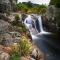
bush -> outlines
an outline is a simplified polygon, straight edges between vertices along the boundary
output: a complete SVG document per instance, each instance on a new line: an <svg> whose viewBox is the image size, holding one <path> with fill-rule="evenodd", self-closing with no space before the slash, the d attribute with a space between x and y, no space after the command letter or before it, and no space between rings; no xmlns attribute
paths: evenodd
<svg viewBox="0 0 60 60"><path fill-rule="evenodd" d="M16 53L14 54L10 57L10 60L20 60L20 55Z"/></svg>
<svg viewBox="0 0 60 60"><path fill-rule="evenodd" d="M21 39L20 43L21 55L24 56L25 56L30 54L32 49L32 45L25 36L22 36L22 41Z"/></svg>
<svg viewBox="0 0 60 60"><path fill-rule="evenodd" d="M18 44L16 43L12 45L11 46L12 52L10 60L19 60L21 56L26 56L30 54L32 50L32 44L30 43L26 37L27 36L22 36L22 37L19 43Z"/></svg>
<svg viewBox="0 0 60 60"><path fill-rule="evenodd" d="M19 47L20 47L18 43L15 43L11 45L12 53L14 54L15 53L19 53Z"/></svg>
<svg viewBox="0 0 60 60"><path fill-rule="evenodd" d="M20 48L19 44L15 43L11 45L12 53L10 59L11 60L19 60L20 58Z"/></svg>
<svg viewBox="0 0 60 60"><path fill-rule="evenodd" d="M15 17L15 19L12 23L12 25L17 25L18 27L20 18L18 14L16 14Z"/></svg>
<svg viewBox="0 0 60 60"><path fill-rule="evenodd" d="M20 18L18 14L16 14L15 19L16 21L20 20Z"/></svg>
<svg viewBox="0 0 60 60"><path fill-rule="evenodd" d="M27 30L24 24L21 25L22 29L23 32L27 32Z"/></svg>

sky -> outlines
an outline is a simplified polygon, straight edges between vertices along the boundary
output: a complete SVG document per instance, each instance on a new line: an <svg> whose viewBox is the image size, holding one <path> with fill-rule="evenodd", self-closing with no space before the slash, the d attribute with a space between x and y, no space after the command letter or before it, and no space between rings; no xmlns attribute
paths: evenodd
<svg viewBox="0 0 60 60"><path fill-rule="evenodd" d="M18 0L18 2L26 2L31 1L33 3L40 4L44 4L48 5L50 1L51 0Z"/></svg>

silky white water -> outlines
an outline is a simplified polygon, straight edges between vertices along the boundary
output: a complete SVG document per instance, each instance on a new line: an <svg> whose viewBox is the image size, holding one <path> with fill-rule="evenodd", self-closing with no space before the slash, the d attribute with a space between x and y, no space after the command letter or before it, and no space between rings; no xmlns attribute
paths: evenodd
<svg viewBox="0 0 60 60"><path fill-rule="evenodd" d="M38 19L40 27L39 26L40 30L40 34L50 34L50 32L43 31L45 30L43 28L41 16L39 16Z"/></svg>

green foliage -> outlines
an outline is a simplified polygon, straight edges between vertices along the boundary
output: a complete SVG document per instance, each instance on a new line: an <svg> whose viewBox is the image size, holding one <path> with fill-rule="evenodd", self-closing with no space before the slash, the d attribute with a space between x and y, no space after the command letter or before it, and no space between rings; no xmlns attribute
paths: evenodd
<svg viewBox="0 0 60 60"><path fill-rule="evenodd" d="M29 1L30 2L26 2L18 3L17 6L18 10L23 11L21 12L30 13L28 12L33 13L45 13L46 11L46 6L44 5L34 4ZM43 11L44 12L41 11L42 9Z"/></svg>
<svg viewBox="0 0 60 60"><path fill-rule="evenodd" d="M12 23L12 25L14 25L15 27L15 25L19 26L19 22L20 18L18 14L17 16L16 14L15 19Z"/></svg>
<svg viewBox="0 0 60 60"><path fill-rule="evenodd" d="M22 26L22 31L24 32L28 31L27 30L24 24L22 24L21 28Z"/></svg>
<svg viewBox="0 0 60 60"><path fill-rule="evenodd" d="M30 8L32 7L32 5L31 1L27 1L29 2L25 4Z"/></svg>
<svg viewBox="0 0 60 60"><path fill-rule="evenodd" d="M55 5L56 7L60 7L60 0L51 0L50 3L50 5Z"/></svg>
<svg viewBox="0 0 60 60"><path fill-rule="evenodd" d="M28 8L27 10L27 5L23 4L24 3L21 3L17 4L18 11L19 10L20 10L24 12L27 12Z"/></svg>
<svg viewBox="0 0 60 60"><path fill-rule="evenodd" d="M20 55L16 53L15 54L11 54L13 55L10 57L10 60L20 60Z"/></svg>
<svg viewBox="0 0 60 60"><path fill-rule="evenodd" d="M10 59L11 60L19 60L21 56L26 56L30 54L32 50L32 45L28 40L26 37L27 36L22 36L20 41L19 44L15 43L16 44L11 45L12 53Z"/></svg>
<svg viewBox="0 0 60 60"><path fill-rule="evenodd" d="M20 20L20 18L18 14L16 14L15 19L16 21Z"/></svg>
<svg viewBox="0 0 60 60"><path fill-rule="evenodd" d="M27 36L22 36L22 40L20 42L20 46L21 56L25 56L30 54L32 49L32 45L28 40L26 37Z"/></svg>
<svg viewBox="0 0 60 60"><path fill-rule="evenodd" d="M11 45L12 52L11 55L10 60L19 60L21 55L20 54L20 45L17 43L15 43Z"/></svg>

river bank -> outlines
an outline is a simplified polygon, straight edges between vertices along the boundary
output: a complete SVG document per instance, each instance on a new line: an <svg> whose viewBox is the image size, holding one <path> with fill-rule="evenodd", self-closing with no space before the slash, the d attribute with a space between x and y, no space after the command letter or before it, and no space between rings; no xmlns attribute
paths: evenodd
<svg viewBox="0 0 60 60"><path fill-rule="evenodd" d="M14 56L15 53L12 53L12 52L16 52L16 51L19 52L19 45L18 45L22 37L22 36L25 36L27 38L27 41L31 41L30 44L32 44L32 51L31 51L31 57L30 54L28 56L30 56L30 58L29 59L31 58L31 59L35 59L36 60L36 59L39 59L39 60L43 59L44 60L44 54L42 53L43 52L37 49L37 47L34 47L35 45L33 44L30 36L30 34L28 30L25 30L25 27L23 26L22 22L16 22L17 25L12 25L12 22L16 20L14 20L15 18L14 18L16 16L16 14L11 17L11 16L8 16L8 18L10 18L11 19L6 21L3 19L0 20L0 28L1 30L0 31L1 31L1 34L0 34L0 46L1 46L1 48L0 51L2 51L0 55L2 55L0 56L0 60L5 58L5 60L9 60L11 56ZM25 42L23 43L23 47ZM28 44L27 46L29 45L27 42L26 44ZM28 52L28 50L25 51L25 52L27 51ZM16 59L17 57L16 58L14 57L13 59L15 58ZM37 52L40 51L39 53ZM20 23L20 25L18 25ZM27 49L27 47L25 47ZM4 57L6 55L6 57ZM36 56L34 56L35 54ZM40 56L42 57L40 58ZM22 38L25 39L25 38ZM22 55L25 58L24 56ZM19 57L20 58L21 56ZM12 18L12 17L14 17ZM14 46L12 47L12 46ZM14 49L12 50L12 49ZM16 49L18 49L16 50ZM36 51L34 52L34 51ZM3 55L3 54L5 54ZM17 13L18 14L18 13ZM24 49L23 49L24 50ZM27 53L26 53L27 54ZM1 56L2 56L2 57ZM33 57L34 56L34 57ZM35 57L35 58L34 58ZM24 59L23 60L24 60Z"/></svg>

